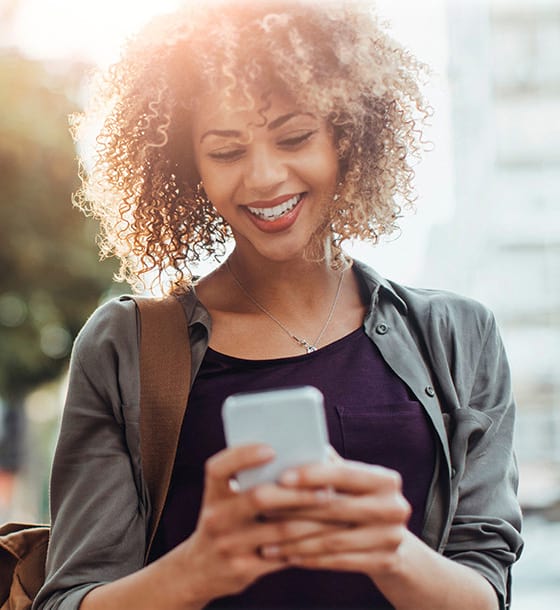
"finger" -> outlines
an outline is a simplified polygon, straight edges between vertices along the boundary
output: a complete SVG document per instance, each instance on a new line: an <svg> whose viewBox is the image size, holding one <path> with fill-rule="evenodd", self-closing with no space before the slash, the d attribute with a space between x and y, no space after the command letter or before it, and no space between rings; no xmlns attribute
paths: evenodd
<svg viewBox="0 0 560 610"><path fill-rule="evenodd" d="M285 488L276 484L265 484L253 488L243 493L242 496L249 510L253 510L253 514L260 515L266 515L271 513L302 509L319 507L324 505L331 501L332 497L331 493L323 489L311 489Z"/></svg>
<svg viewBox="0 0 560 610"><path fill-rule="evenodd" d="M208 459L205 465L205 484L204 497L206 501L211 501L217 498L226 497L231 494L230 481L240 470L259 466L268 462L274 458L274 450L268 446L260 444L250 444L229 448L219 452Z"/></svg>
<svg viewBox="0 0 560 610"><path fill-rule="evenodd" d="M372 575L385 574L393 572L399 561L397 553L378 552L358 552L338 553L330 555L316 555L304 557L293 556L288 559L288 564L294 567L299 567L309 569L317 569L353 572L360 572Z"/></svg>
<svg viewBox="0 0 560 610"><path fill-rule="evenodd" d="M335 531L336 527L315 522L299 521L259 524L255 523L237 530L230 535L222 537L217 543L219 553L225 557L231 557L248 553L255 553L262 556L261 548L266 547L280 547L280 545L292 543L310 536L320 535ZM286 561L278 553L273 559Z"/></svg>
<svg viewBox="0 0 560 610"><path fill-rule="evenodd" d="M243 554L238 553L234 555L221 554L221 559L227 562L228 568L224 577L233 579L237 584L244 583L240 590L252 582L264 575L286 568L287 564L284 559L274 560L270 560L264 559L256 549L251 549L250 551Z"/></svg>
<svg viewBox="0 0 560 610"><path fill-rule="evenodd" d="M344 461L342 457L340 455L332 445L329 445L327 451L327 456L329 461L332 462L339 462Z"/></svg>
<svg viewBox="0 0 560 610"><path fill-rule="evenodd" d="M283 514L296 509L307 509L316 508L328 502L330 497L323 490L293 489L286 489L274 484L265 484L241 493L233 494L216 502L206 503L201 511L200 524L204 531L211 536L219 536L247 524L252 524L262 516L276 513Z"/></svg>
<svg viewBox="0 0 560 610"><path fill-rule="evenodd" d="M381 524L406 524L410 518L411 508L406 499L399 492L387 494L376 494L356 496L345 494L331 494L330 500L319 506L309 507L300 507L280 512L266 513L268 517L275 519L295 519L316 520L328 523L337 523L346 525Z"/></svg>
<svg viewBox="0 0 560 610"><path fill-rule="evenodd" d="M387 527L378 525L366 527L342 529L339 527L297 540L277 545L265 545L262 550L263 556L276 559L280 557L304 557L316 555L330 555L343 553L392 551L396 550L404 538L406 528L400 525Z"/></svg>
<svg viewBox="0 0 560 610"><path fill-rule="evenodd" d="M327 488L332 487L338 491L354 494L362 494L391 489L399 491L402 487L402 479L398 472L376 465L372 465L344 460L334 463L318 463L295 469L291 469L283 473L279 480L281 484L288 487L320 487Z"/></svg>

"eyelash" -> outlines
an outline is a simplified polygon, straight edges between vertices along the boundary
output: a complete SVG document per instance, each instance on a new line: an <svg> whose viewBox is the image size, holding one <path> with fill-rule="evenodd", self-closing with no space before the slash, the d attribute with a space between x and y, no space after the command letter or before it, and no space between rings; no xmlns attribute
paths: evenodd
<svg viewBox="0 0 560 610"><path fill-rule="evenodd" d="M221 152L215 152L209 153L209 157L215 160L220 161L231 161L236 159L240 157L243 153L242 149L236 149L231 151Z"/></svg>
<svg viewBox="0 0 560 610"><path fill-rule="evenodd" d="M318 130L311 130L309 131L297 136L279 141L280 146L295 147L299 145L303 143L313 136Z"/></svg>
<svg viewBox="0 0 560 610"><path fill-rule="evenodd" d="M278 141L279 145L284 148L296 148L311 138L319 130L311 130L301 135ZM236 160L242 156L244 151L243 149L236 149L223 152L215 152L209 153L210 157L218 161L232 161Z"/></svg>

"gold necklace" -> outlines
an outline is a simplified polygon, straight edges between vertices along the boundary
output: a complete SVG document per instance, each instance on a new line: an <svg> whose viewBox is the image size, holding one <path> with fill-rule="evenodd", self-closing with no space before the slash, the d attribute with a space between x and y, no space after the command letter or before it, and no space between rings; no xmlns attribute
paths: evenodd
<svg viewBox="0 0 560 610"><path fill-rule="evenodd" d="M340 275L335 296L333 301L327 318L317 337L312 343L303 338L297 336L252 296L233 271L228 260L226 260L225 264L228 271L237 285L248 299L259 309L280 327L289 337L306 350L307 353L317 351L319 343L331 321L340 295L345 269L343 269Z"/></svg>

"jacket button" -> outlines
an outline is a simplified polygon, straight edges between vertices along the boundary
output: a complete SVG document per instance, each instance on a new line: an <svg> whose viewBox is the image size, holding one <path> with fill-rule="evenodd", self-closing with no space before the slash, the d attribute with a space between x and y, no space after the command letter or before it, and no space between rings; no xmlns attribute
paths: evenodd
<svg viewBox="0 0 560 610"><path fill-rule="evenodd" d="M387 333L389 329L388 325L384 323L381 323L376 326L376 333L382 335L386 334Z"/></svg>
<svg viewBox="0 0 560 610"><path fill-rule="evenodd" d="M425 391L426 394L430 397L434 397L435 395L435 391L433 387L431 386L426 386Z"/></svg>
<svg viewBox="0 0 560 610"><path fill-rule="evenodd" d="M457 472L455 468L452 468L451 471L451 478L455 478L457 474Z"/></svg>

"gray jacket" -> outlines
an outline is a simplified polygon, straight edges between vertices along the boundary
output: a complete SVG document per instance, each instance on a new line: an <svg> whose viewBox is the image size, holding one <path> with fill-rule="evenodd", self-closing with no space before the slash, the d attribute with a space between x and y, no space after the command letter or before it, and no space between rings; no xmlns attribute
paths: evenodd
<svg viewBox="0 0 560 610"><path fill-rule="evenodd" d="M422 538L428 545L456 561L474 568L489 580L498 593L502 609L507 607L509 569L521 551L521 512L516 498L517 472L512 446L514 408L508 364L493 315L479 303L447 292L407 288L384 279L358 261L354 266L370 297L370 307L364 321L365 330L391 368L403 379L424 407L433 426L438 455L427 504ZM99 308L85 325L74 346L67 399L52 472L51 491L52 536L48 556L46 581L32 609L37 610L77 610L84 595L92 588L134 572L143 566L150 505L141 471L139 443L139 407L138 324L134 302L122 297ZM182 299L187 315L192 345L192 376L194 380L207 347L212 324L209 315L192 291Z"/></svg>

